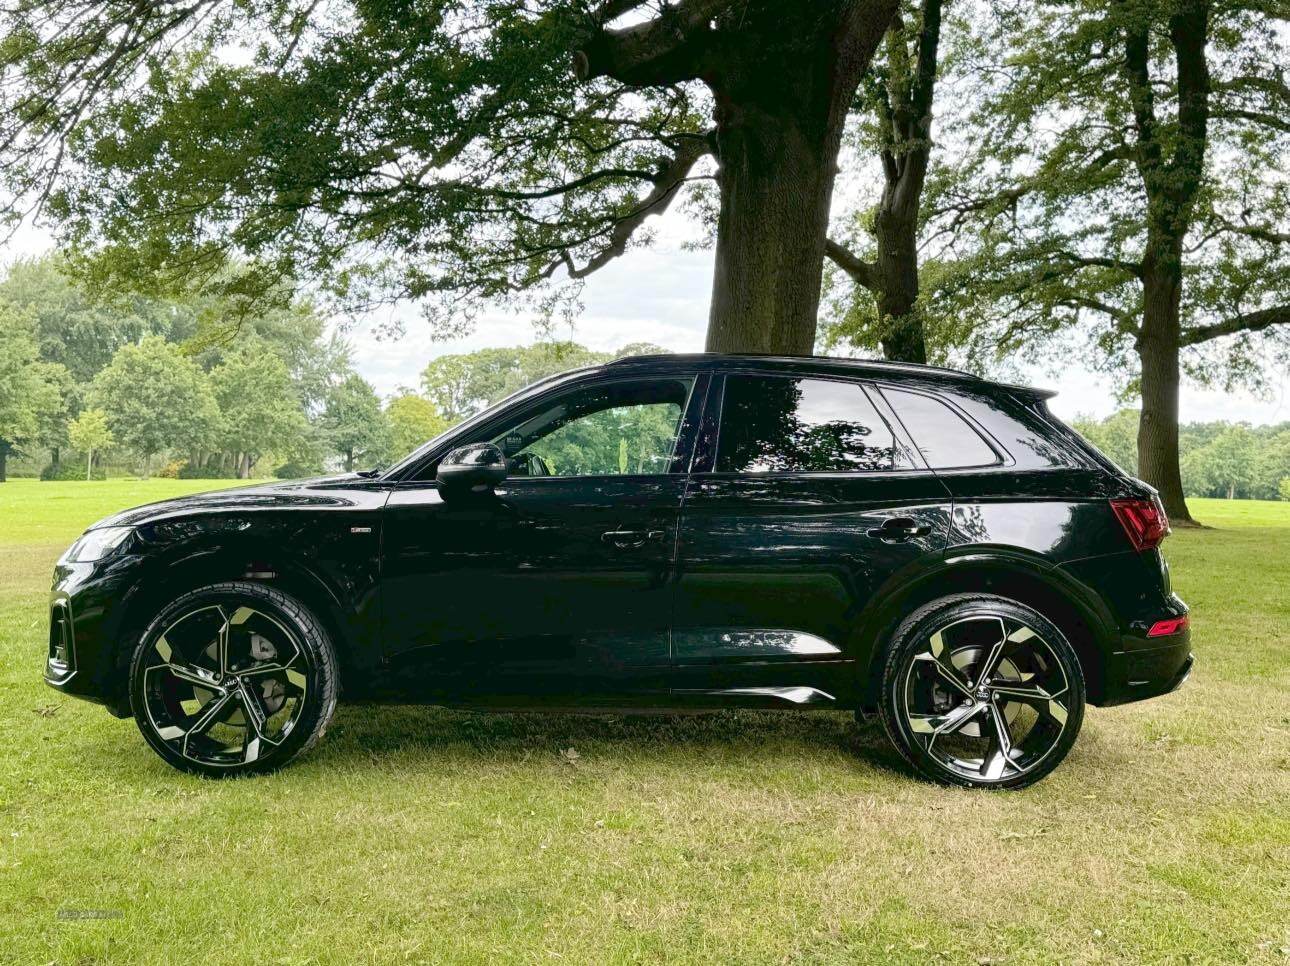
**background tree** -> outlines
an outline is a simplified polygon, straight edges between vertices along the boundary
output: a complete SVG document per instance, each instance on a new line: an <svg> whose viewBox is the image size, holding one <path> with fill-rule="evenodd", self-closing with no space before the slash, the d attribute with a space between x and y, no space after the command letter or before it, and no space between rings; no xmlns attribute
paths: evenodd
<svg viewBox="0 0 1290 966"><path fill-rule="evenodd" d="M1257 439L1246 426L1238 425L1228 428L1209 443L1189 453L1182 461L1184 476L1189 478L1189 492L1214 493L1233 500L1238 494L1246 496L1255 479L1257 448Z"/></svg>
<svg viewBox="0 0 1290 966"><path fill-rule="evenodd" d="M60 366L39 361L36 337L36 324L31 315L0 301L0 482L5 482L9 455L36 441L44 426L63 413L64 402L59 388L65 374Z"/></svg>
<svg viewBox="0 0 1290 966"><path fill-rule="evenodd" d="M1290 267L1286 256L1290 145L1290 94L1278 66L1290 60L1287 37L1274 12L1258 0L1069 0L1019 4L995 2L978 39L980 98L973 125L975 133L952 208L969 227L974 264L957 310L980 321L976 336L997 351L1085 348L1095 353L1091 360L1120 373L1142 396L1138 446L1138 474L1158 488L1171 519L1188 521L1179 467L1178 392L1182 372L1230 384L1259 375L1255 336L1290 320ZM1087 327L1073 344L1055 338L1072 325ZM1284 331L1270 345L1284 351Z"/></svg>
<svg viewBox="0 0 1290 966"><path fill-rule="evenodd" d="M826 241L826 254L864 293L853 300L851 333L853 341L879 343L887 359L927 363L927 350L920 301L918 244L922 223L921 203L932 150L933 103L940 51L942 0L904 0L862 85L854 108L858 123L856 150L863 156L876 154L881 162L883 182L879 201L854 219L863 248L857 253L845 239ZM857 327L856 315L864 319Z"/></svg>
<svg viewBox="0 0 1290 966"><path fill-rule="evenodd" d="M86 454L86 480L92 479L93 459L96 450L100 452L113 444L115 440L108 423L106 413L100 409L84 409L68 426L68 436L72 447Z"/></svg>
<svg viewBox="0 0 1290 966"><path fill-rule="evenodd" d="M642 239L641 226L699 178L716 178L716 259L707 346L711 349L810 352L814 339L825 235L842 127L860 79L896 8L897 0L687 0L661 5L648 0L450 1L372 5L308 0L253 5L209 0L187 5L53 1L12 4L0 11L0 68L9 80L0 92L0 164L12 211L44 203L89 259L81 267L107 287L152 290L191 285L256 302L271 299L283 277L327 278L334 292L358 302L377 296L424 298L433 316L461 320L478 301L552 295L551 283L571 286ZM233 254L246 258L234 272L221 274Z"/></svg>
<svg viewBox="0 0 1290 966"><path fill-rule="evenodd" d="M248 479L260 456L269 451L283 453L294 452L308 428L286 364L260 341L242 344L211 372L210 379L219 408L218 444L234 453L237 477Z"/></svg>
<svg viewBox="0 0 1290 966"><path fill-rule="evenodd" d="M1118 466L1132 473L1137 467L1137 430L1139 419L1139 411L1131 409L1121 409L1100 422L1083 417L1072 420L1072 426Z"/></svg>
<svg viewBox="0 0 1290 966"><path fill-rule="evenodd" d="M666 351L655 345L643 342L630 344L612 353L595 352L573 342L554 341L519 347L489 348L464 354L444 355L431 360L422 373L422 385L429 399L450 422L455 422L474 414L538 380L578 367L599 364L630 355L660 354Z"/></svg>
<svg viewBox="0 0 1290 966"><path fill-rule="evenodd" d="M341 455L345 472L352 472L356 465L380 463L388 458L391 444L389 427L377 396L370 384L356 374L351 374L332 389L327 398L320 422L320 428L332 452Z"/></svg>
<svg viewBox="0 0 1290 966"><path fill-rule="evenodd" d="M144 475L150 473L151 456L170 448L185 450L204 445L211 440L219 424L219 409L206 374L176 347L158 336L149 336L136 345L122 347L95 379L90 396L92 404L106 413L110 429L117 441L138 453L143 459Z"/></svg>
<svg viewBox="0 0 1290 966"><path fill-rule="evenodd" d="M394 459L400 459L424 443L448 429L451 423L445 419L428 399L406 391L390 400L386 407L385 413L390 429L390 452Z"/></svg>

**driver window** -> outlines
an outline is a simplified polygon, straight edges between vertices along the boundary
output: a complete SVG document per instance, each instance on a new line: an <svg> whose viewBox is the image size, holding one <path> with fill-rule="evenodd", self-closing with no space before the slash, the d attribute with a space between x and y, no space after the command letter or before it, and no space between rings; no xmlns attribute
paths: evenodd
<svg viewBox="0 0 1290 966"><path fill-rule="evenodd" d="M670 471L683 416L694 381L692 377L613 382L575 390L493 439L506 455L512 476L558 476L562 477L665 474Z"/></svg>

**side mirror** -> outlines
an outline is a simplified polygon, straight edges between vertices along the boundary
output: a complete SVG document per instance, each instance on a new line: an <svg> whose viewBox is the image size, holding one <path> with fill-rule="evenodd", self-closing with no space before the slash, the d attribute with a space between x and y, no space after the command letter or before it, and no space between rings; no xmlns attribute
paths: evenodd
<svg viewBox="0 0 1290 966"><path fill-rule="evenodd" d="M436 473L436 480L445 498L462 495L491 493L494 487L506 479L508 471L506 459L500 448L491 443L475 443L456 448L448 452L439 462Z"/></svg>

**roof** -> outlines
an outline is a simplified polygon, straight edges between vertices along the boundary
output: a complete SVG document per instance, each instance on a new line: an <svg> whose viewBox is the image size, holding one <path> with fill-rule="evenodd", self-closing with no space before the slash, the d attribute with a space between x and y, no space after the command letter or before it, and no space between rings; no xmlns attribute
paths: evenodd
<svg viewBox="0 0 1290 966"><path fill-rule="evenodd" d="M905 374L938 380L998 387L1046 398L1056 394L1047 390L996 382L959 369L896 361L825 356L799 356L760 354L701 353L683 354L660 353L625 357L606 364L606 368L634 365L665 368L702 366L716 368L737 367L741 365L770 366L788 368L799 367L817 371L826 370L849 370L875 377L887 374Z"/></svg>

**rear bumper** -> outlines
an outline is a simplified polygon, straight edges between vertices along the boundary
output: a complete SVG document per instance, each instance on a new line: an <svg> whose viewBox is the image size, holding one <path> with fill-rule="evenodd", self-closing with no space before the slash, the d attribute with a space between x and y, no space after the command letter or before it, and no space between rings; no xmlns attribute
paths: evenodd
<svg viewBox="0 0 1290 966"><path fill-rule="evenodd" d="M1126 649L1109 656L1105 694L1102 705L1122 704L1168 694L1180 688L1190 675L1194 662L1190 639L1190 628L1164 638L1149 639L1125 635Z"/></svg>

